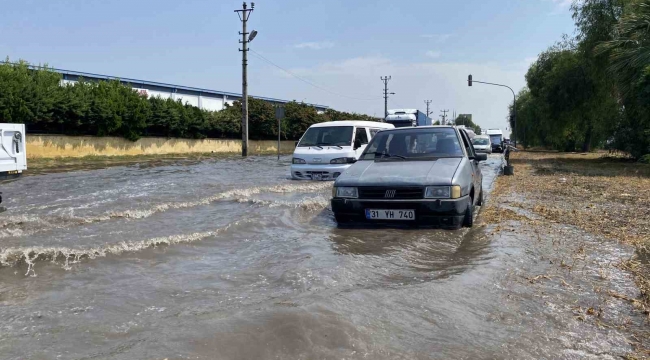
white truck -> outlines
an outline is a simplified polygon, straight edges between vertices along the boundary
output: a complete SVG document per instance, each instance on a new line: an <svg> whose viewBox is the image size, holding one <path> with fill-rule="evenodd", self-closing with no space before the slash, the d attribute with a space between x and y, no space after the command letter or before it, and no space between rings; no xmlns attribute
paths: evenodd
<svg viewBox="0 0 650 360"><path fill-rule="evenodd" d="M501 153L504 151L505 147L503 133L504 132L500 129L488 129L487 131L487 135L489 135L492 146L492 152L497 153Z"/></svg>
<svg viewBox="0 0 650 360"><path fill-rule="evenodd" d="M0 182L6 179L17 177L21 175L23 171L27 169L26 151L25 124L12 124L0 123ZM0 191L0 203L2 203L2 194ZM5 209L0 207L0 213Z"/></svg>

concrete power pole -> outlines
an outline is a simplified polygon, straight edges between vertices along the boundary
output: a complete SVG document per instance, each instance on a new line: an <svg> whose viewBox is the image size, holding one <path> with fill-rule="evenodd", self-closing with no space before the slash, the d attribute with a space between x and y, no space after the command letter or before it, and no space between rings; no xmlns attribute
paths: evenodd
<svg viewBox="0 0 650 360"><path fill-rule="evenodd" d="M430 113L429 109L430 103L433 101L431 100L426 100L424 101L426 105L426 115L428 118Z"/></svg>
<svg viewBox="0 0 650 360"><path fill-rule="evenodd" d="M446 117L447 117L446 113L450 111L448 110L441 110L442 114L443 113L442 117L442 121L443 121L441 125L446 125Z"/></svg>
<svg viewBox="0 0 650 360"><path fill-rule="evenodd" d="M247 72L247 53L248 49L247 45L255 36L256 32L254 30L249 39L247 28L247 22L251 12L254 10L254 2L251 3L251 8L247 10L247 4L244 2L241 10L235 10L239 17L242 23L242 31L238 34L242 35L242 39L239 41L242 45L241 49L238 50L242 52L242 122L241 126L242 134L242 156L246 157L248 154L248 95Z"/></svg>
<svg viewBox="0 0 650 360"><path fill-rule="evenodd" d="M387 85L389 80L391 80L391 76L385 76L381 77L381 79L384 83L384 90L385 110L384 121L388 115L387 108L388 108L387 104L388 100L388 95L391 94L395 94L393 93L389 93Z"/></svg>

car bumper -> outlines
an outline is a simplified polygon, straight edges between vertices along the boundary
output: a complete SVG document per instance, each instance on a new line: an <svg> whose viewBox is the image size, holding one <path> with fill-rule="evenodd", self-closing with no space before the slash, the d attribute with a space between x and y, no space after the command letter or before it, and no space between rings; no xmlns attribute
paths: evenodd
<svg viewBox="0 0 650 360"><path fill-rule="evenodd" d="M415 211L415 221L401 221L401 223L409 223L421 225L439 226L446 227L458 227L462 225L466 210L470 201L470 196L465 196L458 199L428 199L406 200L381 200L359 199L349 199L333 198L331 201L332 210L336 215L339 220L351 222L382 223L400 223L400 221L390 220L372 220L366 219L365 212L366 209L411 209Z"/></svg>
<svg viewBox="0 0 650 360"><path fill-rule="evenodd" d="M313 164L291 164L291 178L299 180L312 180L312 174L316 173L321 175L321 180L334 180L353 164L325 164L321 165Z"/></svg>

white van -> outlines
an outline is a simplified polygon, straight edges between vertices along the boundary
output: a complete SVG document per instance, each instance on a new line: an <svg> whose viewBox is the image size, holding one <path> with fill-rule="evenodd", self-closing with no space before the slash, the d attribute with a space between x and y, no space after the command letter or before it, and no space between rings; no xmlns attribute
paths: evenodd
<svg viewBox="0 0 650 360"><path fill-rule="evenodd" d="M293 179L310 180L334 180L357 160L372 137L381 130L394 128L393 124L367 121L334 121L314 124L305 132L297 144L293 156L291 168L291 175Z"/></svg>

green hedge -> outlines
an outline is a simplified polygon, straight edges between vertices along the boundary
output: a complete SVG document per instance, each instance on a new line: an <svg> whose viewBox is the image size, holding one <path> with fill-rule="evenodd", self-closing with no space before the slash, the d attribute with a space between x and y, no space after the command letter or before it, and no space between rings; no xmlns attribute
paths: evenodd
<svg viewBox="0 0 650 360"><path fill-rule="evenodd" d="M117 136L135 141L142 136L158 136L184 138L239 138L241 133L241 105L238 101L219 112L208 111L177 101L155 97L145 97L116 80L92 82L82 80L73 84L61 85L61 75L45 67L32 68L26 62L12 63L7 60L0 64L0 122L26 124L29 132L76 135ZM379 119L365 115L328 110L320 114L311 106L293 101L285 105L281 137L285 139L297 139L314 123L349 119L378 121ZM249 137L256 140L277 139L278 128L274 104L249 97Z"/></svg>

